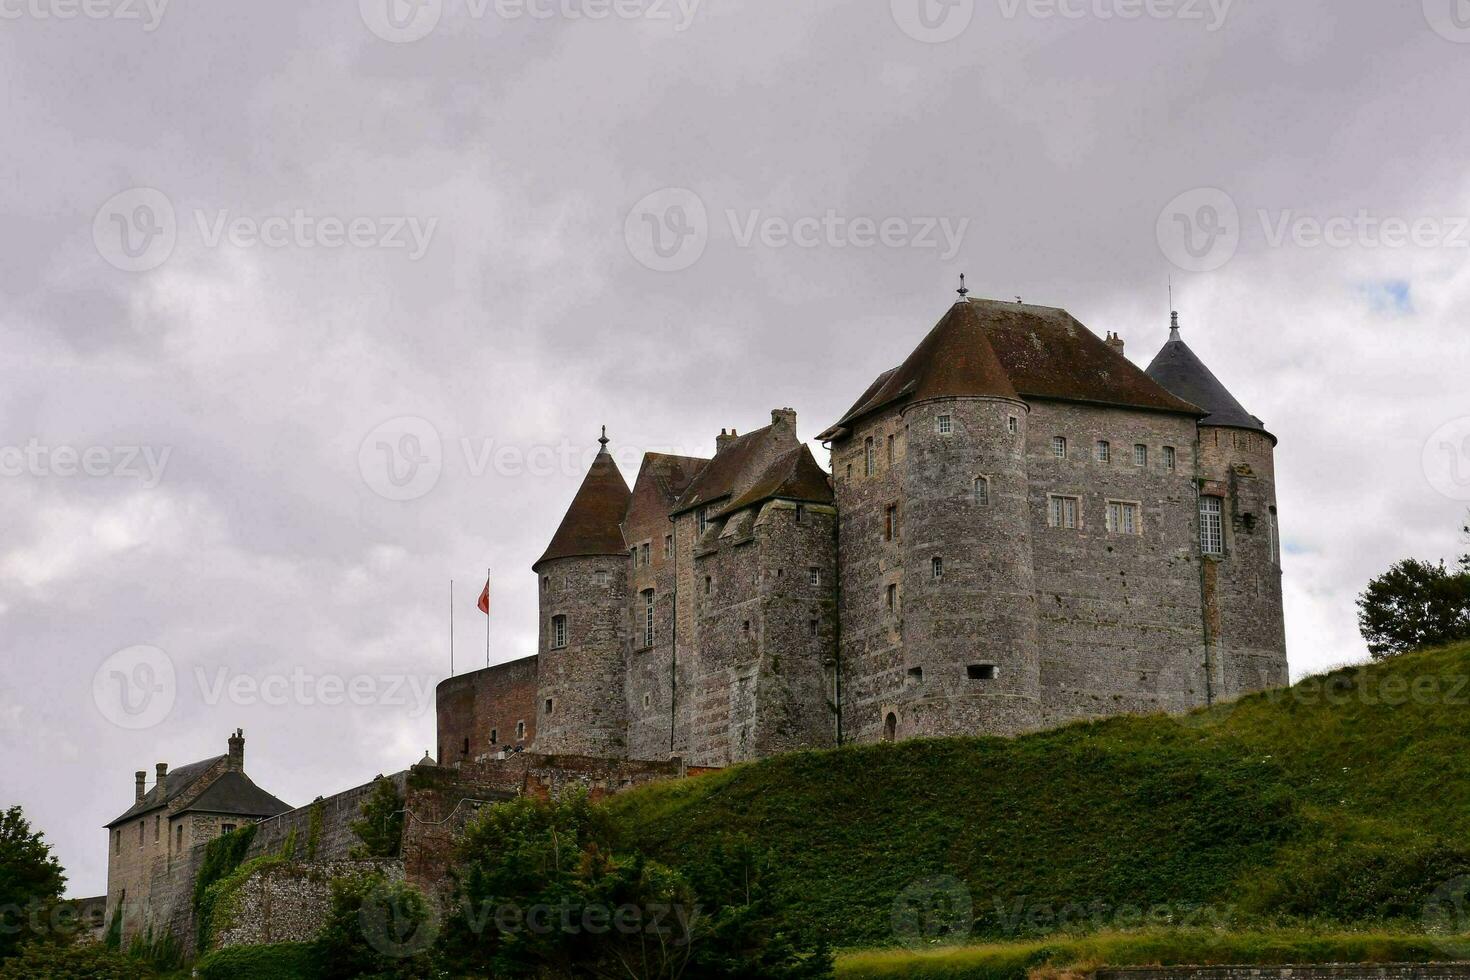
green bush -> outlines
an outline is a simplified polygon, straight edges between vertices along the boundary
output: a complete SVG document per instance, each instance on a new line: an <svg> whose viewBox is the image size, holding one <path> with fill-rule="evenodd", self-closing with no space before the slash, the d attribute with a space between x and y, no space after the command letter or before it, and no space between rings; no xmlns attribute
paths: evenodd
<svg viewBox="0 0 1470 980"><path fill-rule="evenodd" d="M338 879L332 882L332 905L326 923L313 944L320 977L331 980L365 977L396 980L427 976L439 927L431 907L423 896L405 883L389 881L382 873Z"/></svg>
<svg viewBox="0 0 1470 980"><path fill-rule="evenodd" d="M197 947L201 952L208 950L214 905L219 895L219 889L211 890L220 880L235 872L244 859L255 837L257 825L248 824L228 834L223 835L209 842L196 877L192 901L197 931Z"/></svg>
<svg viewBox="0 0 1470 980"><path fill-rule="evenodd" d="M310 943L280 943L260 946L237 946L211 952L198 960L193 967L201 980L317 980L320 976L315 949Z"/></svg>
<svg viewBox="0 0 1470 980"><path fill-rule="evenodd" d="M352 822L350 827L362 843L350 849L353 859L397 858L401 851L405 803L394 782L386 777L380 777L375 781L373 790L361 807L361 818ZM317 816L314 810L313 819Z"/></svg>
<svg viewBox="0 0 1470 980"><path fill-rule="evenodd" d="M18 955L0 962L0 980L146 980L157 975L150 965L98 943L82 943L67 945L31 943Z"/></svg>

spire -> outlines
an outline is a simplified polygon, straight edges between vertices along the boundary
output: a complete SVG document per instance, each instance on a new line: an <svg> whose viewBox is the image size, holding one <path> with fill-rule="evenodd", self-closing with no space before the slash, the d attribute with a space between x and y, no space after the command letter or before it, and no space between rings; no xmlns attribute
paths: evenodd
<svg viewBox="0 0 1470 980"><path fill-rule="evenodd" d="M532 568L555 559L588 556L623 555L625 550L621 527L632 493L604 443L597 455L546 551Z"/></svg>
<svg viewBox="0 0 1470 980"><path fill-rule="evenodd" d="M1178 323L1178 314L1174 312L1170 338L1146 370L1147 375L1168 391L1205 411L1206 417L1201 420L1200 425L1248 429L1268 434L1262 421L1248 412L1181 338Z"/></svg>

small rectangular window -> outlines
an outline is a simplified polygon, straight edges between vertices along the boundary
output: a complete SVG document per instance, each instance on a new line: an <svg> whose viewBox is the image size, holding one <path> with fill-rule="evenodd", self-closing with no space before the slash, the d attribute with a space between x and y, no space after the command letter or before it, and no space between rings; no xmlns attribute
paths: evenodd
<svg viewBox="0 0 1470 980"><path fill-rule="evenodd" d="M554 704L553 699L547 698L549 699L545 699L544 706L545 714L549 716L553 713Z"/></svg>
<svg viewBox="0 0 1470 980"><path fill-rule="evenodd" d="M817 637L819 630L819 620L813 619L809 621L809 637Z"/></svg>
<svg viewBox="0 0 1470 980"><path fill-rule="evenodd" d="M915 685L922 684L923 680L923 671L922 667L912 667L907 670L907 682L911 685Z"/></svg>
<svg viewBox="0 0 1470 980"><path fill-rule="evenodd" d="M708 526L708 508L699 508L696 513L697 530L699 534L703 535Z"/></svg>
<svg viewBox="0 0 1470 980"><path fill-rule="evenodd" d="M1125 534L1139 534L1139 508L1137 503L1110 501L1107 505L1107 527L1110 532Z"/></svg>
<svg viewBox="0 0 1470 980"><path fill-rule="evenodd" d="M893 541L897 533L897 505L890 505L885 510L885 541Z"/></svg>
<svg viewBox="0 0 1470 980"><path fill-rule="evenodd" d="M643 646L648 649L654 645L654 628L655 594L653 590L647 590L643 593L644 603L644 631Z"/></svg>
<svg viewBox="0 0 1470 980"><path fill-rule="evenodd" d="M981 476L974 479L973 492L974 503L979 506L988 506L990 501L989 490L989 482L988 478Z"/></svg>
<svg viewBox="0 0 1470 980"><path fill-rule="evenodd" d="M895 435L889 434L886 439L886 444L887 462L891 467L895 460Z"/></svg>
<svg viewBox="0 0 1470 980"><path fill-rule="evenodd" d="M1111 447L1108 441L1103 440L1096 443L1096 458L1099 463L1109 463L1111 460Z"/></svg>
<svg viewBox="0 0 1470 980"><path fill-rule="evenodd" d="M813 587L820 587L822 579L820 568L813 567L809 569L809 584Z"/></svg>
<svg viewBox="0 0 1470 980"><path fill-rule="evenodd" d="M1065 437L1057 436L1053 438L1052 445L1053 457L1060 459L1065 459L1067 455L1067 441Z"/></svg>
<svg viewBox="0 0 1470 980"><path fill-rule="evenodd" d="M154 832L153 836L155 842L160 841L161 825L161 816L155 815Z"/></svg>
<svg viewBox="0 0 1470 980"><path fill-rule="evenodd" d="M742 623L742 633L749 634L751 625L749 620L744 620Z"/></svg>
<svg viewBox="0 0 1470 980"><path fill-rule="evenodd" d="M489 741L491 745L498 745L498 729L493 728L490 730Z"/></svg>
<svg viewBox="0 0 1470 980"><path fill-rule="evenodd" d="M802 524L805 522L806 514L806 509L804 504L797 504L795 508L795 520L797 524Z"/></svg>
<svg viewBox="0 0 1470 980"><path fill-rule="evenodd" d="M669 559L673 557L674 547L674 540L672 535L666 535L664 539L664 558Z"/></svg>
<svg viewBox="0 0 1470 980"><path fill-rule="evenodd" d="M552 649L560 649L567 646L567 618L564 614L552 617Z"/></svg>
<svg viewBox="0 0 1470 980"><path fill-rule="evenodd" d="M1079 499L1075 497L1051 496L1049 500L1049 523L1051 527L1058 528L1075 529L1079 527Z"/></svg>
<svg viewBox="0 0 1470 980"><path fill-rule="evenodd" d="M610 584L610 575L608 571L604 570L598 570L594 572L594 585L605 588Z"/></svg>
<svg viewBox="0 0 1470 980"><path fill-rule="evenodd" d="M709 596L712 592L712 577L706 576L704 580L704 593Z"/></svg>
<svg viewBox="0 0 1470 980"><path fill-rule="evenodd" d="M1199 501L1200 509L1200 536L1202 553L1209 555L1220 555L1224 554L1223 539L1223 498L1216 496L1201 496Z"/></svg>
<svg viewBox="0 0 1470 980"><path fill-rule="evenodd" d="M952 416L945 414L937 417L937 429L939 434L944 435L952 434L953 426Z"/></svg>
<svg viewBox="0 0 1470 980"><path fill-rule="evenodd" d="M183 832L184 828L181 822L176 828L176 841L175 852L182 852L183 838Z"/></svg>
<svg viewBox="0 0 1470 980"><path fill-rule="evenodd" d="M1007 427L1010 435L1014 435L1018 434L1018 418L1015 416L1009 416L1007 422Z"/></svg>
<svg viewBox="0 0 1470 980"><path fill-rule="evenodd" d="M236 825L232 823L223 823L221 826L221 836L232 834L236 829Z"/></svg>
<svg viewBox="0 0 1470 980"><path fill-rule="evenodd" d="M873 438L869 437L865 441L864 454L865 476L873 476L876 468L874 442Z"/></svg>
<svg viewBox="0 0 1470 980"><path fill-rule="evenodd" d="M932 560L931 564L932 576L935 580L939 580L943 578L944 567L942 557L935 556Z"/></svg>
<svg viewBox="0 0 1470 980"><path fill-rule="evenodd" d="M641 563L644 567L648 567L651 562L651 547L649 543L645 543L640 546L640 553Z"/></svg>
<svg viewBox="0 0 1470 980"><path fill-rule="evenodd" d="M997 675L997 669L995 665L989 664L975 664L967 667L967 677L971 680L994 680Z"/></svg>
<svg viewBox="0 0 1470 980"><path fill-rule="evenodd" d="M897 584L890 584L886 586L885 595L886 610L891 614L896 613L897 609Z"/></svg>
<svg viewBox="0 0 1470 980"><path fill-rule="evenodd" d="M517 740L523 740L525 736L525 722L522 720L516 722L516 734Z"/></svg>
<svg viewBox="0 0 1470 980"><path fill-rule="evenodd" d="M1171 474L1177 471L1177 454L1175 448L1170 446L1164 446L1163 451L1164 469Z"/></svg>
<svg viewBox="0 0 1470 980"><path fill-rule="evenodd" d="M1148 446L1143 444L1137 444L1134 448L1134 462L1137 467L1147 467L1148 463Z"/></svg>
<svg viewBox="0 0 1470 980"><path fill-rule="evenodd" d="M1275 506L1268 508L1268 523L1270 555L1274 565L1280 566L1281 560L1277 510Z"/></svg>

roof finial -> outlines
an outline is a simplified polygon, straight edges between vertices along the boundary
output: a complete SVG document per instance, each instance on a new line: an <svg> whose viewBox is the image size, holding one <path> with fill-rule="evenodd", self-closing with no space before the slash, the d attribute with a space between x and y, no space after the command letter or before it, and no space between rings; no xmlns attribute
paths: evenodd
<svg viewBox="0 0 1470 980"><path fill-rule="evenodd" d="M606 454L608 451L607 447L610 441L606 434L606 426L602 424L601 431L601 436L598 441L601 447L600 454Z"/></svg>
<svg viewBox="0 0 1470 980"><path fill-rule="evenodd" d="M1177 341L1181 339L1180 334L1179 315L1178 311L1171 311L1171 330L1170 341Z"/></svg>
<svg viewBox="0 0 1470 980"><path fill-rule="evenodd" d="M961 301L965 301L970 291L968 289L966 285L966 276L962 273L960 276L960 288L956 291L961 298Z"/></svg>

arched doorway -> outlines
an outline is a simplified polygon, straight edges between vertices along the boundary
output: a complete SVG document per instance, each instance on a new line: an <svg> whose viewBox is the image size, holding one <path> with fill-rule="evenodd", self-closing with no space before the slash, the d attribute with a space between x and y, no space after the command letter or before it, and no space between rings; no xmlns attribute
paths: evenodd
<svg viewBox="0 0 1470 980"><path fill-rule="evenodd" d="M896 741L897 718L895 713L889 712L885 718L883 729L883 740L886 742L892 742Z"/></svg>

